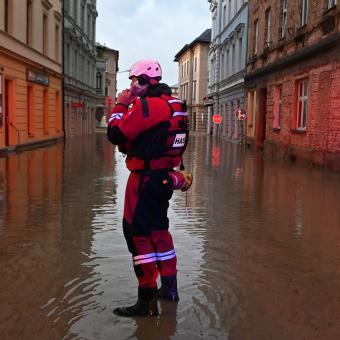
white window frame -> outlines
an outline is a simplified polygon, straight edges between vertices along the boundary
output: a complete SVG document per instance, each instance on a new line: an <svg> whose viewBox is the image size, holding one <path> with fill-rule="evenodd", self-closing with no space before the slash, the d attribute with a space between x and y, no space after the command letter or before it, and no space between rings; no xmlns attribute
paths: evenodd
<svg viewBox="0 0 340 340"><path fill-rule="evenodd" d="M327 8L329 9L337 5L337 0L328 0L328 7Z"/></svg>
<svg viewBox="0 0 340 340"><path fill-rule="evenodd" d="M266 11L266 25L267 23L266 31L267 29L266 36L265 47L270 47L271 39L271 28L272 22L271 24L272 17L271 8L268 8Z"/></svg>
<svg viewBox="0 0 340 340"><path fill-rule="evenodd" d="M297 107L296 124L296 129L300 131L305 131L307 126L308 112L308 102L309 88L308 90L309 84L309 78L305 78L298 81L298 86L297 91L298 89Z"/></svg>
<svg viewBox="0 0 340 340"><path fill-rule="evenodd" d="M193 80L192 96L192 101L195 102L196 102L197 96L197 81L195 80Z"/></svg>
<svg viewBox="0 0 340 340"><path fill-rule="evenodd" d="M258 51L258 46L259 30L259 20L257 19L254 23L254 51L254 55L257 55Z"/></svg>
<svg viewBox="0 0 340 340"><path fill-rule="evenodd" d="M282 0L282 11L281 16L282 14L281 21L281 34L280 38L284 38L286 35L287 26L288 14L288 0Z"/></svg>
<svg viewBox="0 0 340 340"><path fill-rule="evenodd" d="M308 0L300 0L302 1L301 6L301 26L303 26L307 24L308 20Z"/></svg>

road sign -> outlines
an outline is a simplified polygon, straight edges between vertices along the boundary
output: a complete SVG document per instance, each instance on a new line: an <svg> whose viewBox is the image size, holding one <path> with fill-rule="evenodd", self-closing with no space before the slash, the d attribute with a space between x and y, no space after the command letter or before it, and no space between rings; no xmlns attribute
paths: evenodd
<svg viewBox="0 0 340 340"><path fill-rule="evenodd" d="M247 114L245 110L241 108L237 108L235 111L235 113L236 119L241 120L245 120L247 118Z"/></svg>
<svg viewBox="0 0 340 340"><path fill-rule="evenodd" d="M222 121L222 116L219 114L214 114L213 117L213 122L217 124L220 124Z"/></svg>

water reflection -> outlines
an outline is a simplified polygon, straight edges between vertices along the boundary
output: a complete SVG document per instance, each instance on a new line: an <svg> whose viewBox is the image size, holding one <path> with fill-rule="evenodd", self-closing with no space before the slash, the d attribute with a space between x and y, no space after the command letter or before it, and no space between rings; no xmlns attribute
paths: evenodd
<svg viewBox="0 0 340 340"><path fill-rule="evenodd" d="M340 238L340 183L338 175L300 166L264 161L260 155L211 137L193 137L189 145L185 160L186 167L193 173L195 179L187 198L181 193L176 192L170 206L169 214L178 258L179 303L160 302L161 317L157 318L123 319L112 314L113 307L135 302L137 284L121 228L125 184L128 174L124 165L125 160L106 140L105 134L91 138L70 140L66 144L30 151L0 159L0 327L1 339L198 339L321 339L337 339L340 329L337 321L340 316L339 270L340 260L339 242ZM186 202L190 206L186 215Z"/></svg>

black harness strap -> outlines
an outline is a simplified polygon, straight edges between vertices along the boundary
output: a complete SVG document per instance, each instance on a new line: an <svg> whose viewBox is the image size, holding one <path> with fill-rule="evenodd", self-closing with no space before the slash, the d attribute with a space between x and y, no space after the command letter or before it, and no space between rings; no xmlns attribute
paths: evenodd
<svg viewBox="0 0 340 340"><path fill-rule="evenodd" d="M142 97L140 98L142 106L143 117L147 118L148 116L149 118L149 109L147 101L145 97Z"/></svg>

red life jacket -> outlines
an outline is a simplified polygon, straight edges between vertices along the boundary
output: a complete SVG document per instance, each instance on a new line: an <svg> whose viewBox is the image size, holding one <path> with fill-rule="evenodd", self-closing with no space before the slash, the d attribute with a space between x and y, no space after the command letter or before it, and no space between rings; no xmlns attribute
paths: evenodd
<svg viewBox="0 0 340 340"><path fill-rule="evenodd" d="M163 121L137 136L137 137L132 143L127 154L128 158L136 158L144 161L144 169L160 168L155 160L159 160L163 158L177 158L181 159L184 152L187 146L189 134L189 121L186 106L181 100L171 97L162 95L160 98L168 103L170 110L169 120ZM140 98L144 117L147 118L149 115L148 103L146 98ZM178 107L182 108L178 111Z"/></svg>

